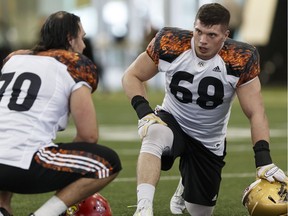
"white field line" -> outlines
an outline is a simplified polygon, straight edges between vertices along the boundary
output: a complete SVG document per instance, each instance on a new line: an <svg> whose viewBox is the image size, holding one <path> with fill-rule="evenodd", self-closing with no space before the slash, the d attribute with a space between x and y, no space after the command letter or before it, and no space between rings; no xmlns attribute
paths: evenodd
<svg viewBox="0 0 288 216"><path fill-rule="evenodd" d="M100 136L100 139L104 141L140 141L137 131L137 125L133 126L100 126L99 132ZM250 129L248 128L241 128L229 127L228 130L227 135L227 139L230 140L237 140L245 138L250 138ZM283 128L284 129L271 129L270 132L271 137L287 137L287 130ZM57 136L60 137L65 137L69 136L73 137L75 134L75 129L73 128L67 128L66 130L58 133Z"/></svg>
<svg viewBox="0 0 288 216"><path fill-rule="evenodd" d="M255 177L255 173L223 173L222 176L222 178L242 178ZM127 177L120 178L121 177L117 178L112 182L136 182L136 177L131 177L127 178ZM179 176L161 176L160 179L160 181L164 181L179 180Z"/></svg>
<svg viewBox="0 0 288 216"><path fill-rule="evenodd" d="M135 147L131 148L121 148L117 149L117 152L122 155L135 155L139 154L140 144L140 140L138 135L136 126L100 126L100 143L103 143L107 141L135 141ZM237 128L229 127L228 130L227 137L228 141L227 150L229 152L250 152L252 148L250 138L250 128ZM63 131L58 133L56 137L74 137L75 133L75 128L70 127ZM287 140L287 131L284 129L271 129L270 132L271 137L286 137ZM243 144L229 145L230 140L240 140L242 139L248 139L247 143L243 141ZM272 146L276 149L282 149L284 150L288 148L283 149L283 145L279 146Z"/></svg>

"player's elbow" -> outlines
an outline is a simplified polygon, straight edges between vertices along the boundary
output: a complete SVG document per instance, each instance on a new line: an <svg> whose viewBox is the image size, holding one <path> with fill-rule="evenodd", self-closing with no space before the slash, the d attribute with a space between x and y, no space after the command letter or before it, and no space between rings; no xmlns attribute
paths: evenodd
<svg viewBox="0 0 288 216"><path fill-rule="evenodd" d="M128 72L125 72L122 77L121 82L122 80L122 86L125 87L127 82L128 83L129 83L128 79L129 81L129 74L126 73Z"/></svg>

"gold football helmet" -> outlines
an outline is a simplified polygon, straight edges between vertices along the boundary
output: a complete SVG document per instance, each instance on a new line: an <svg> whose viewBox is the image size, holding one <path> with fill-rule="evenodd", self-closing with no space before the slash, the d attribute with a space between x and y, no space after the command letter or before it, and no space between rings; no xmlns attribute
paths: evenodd
<svg viewBox="0 0 288 216"><path fill-rule="evenodd" d="M276 182L271 183L266 180L262 179L258 179L245 189L242 200L243 205L248 209L249 215L254 216L288 216L287 210L288 206L288 202L287 201L288 197L287 188L287 184L274 181Z"/></svg>

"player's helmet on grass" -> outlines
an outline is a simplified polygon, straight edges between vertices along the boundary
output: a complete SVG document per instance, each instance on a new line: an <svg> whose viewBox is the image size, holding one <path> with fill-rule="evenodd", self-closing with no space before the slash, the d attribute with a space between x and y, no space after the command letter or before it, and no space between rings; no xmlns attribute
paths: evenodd
<svg viewBox="0 0 288 216"><path fill-rule="evenodd" d="M276 181L272 183L262 179L258 179L245 189L242 200L243 205L248 209L249 215L254 216L288 216L287 211L288 205L287 198L288 200L287 188L287 184L278 182Z"/></svg>
<svg viewBox="0 0 288 216"><path fill-rule="evenodd" d="M91 196L79 203L68 208L65 214L65 216L112 216L112 211L110 207L109 203L106 198L105 198L101 195L98 193L95 194Z"/></svg>

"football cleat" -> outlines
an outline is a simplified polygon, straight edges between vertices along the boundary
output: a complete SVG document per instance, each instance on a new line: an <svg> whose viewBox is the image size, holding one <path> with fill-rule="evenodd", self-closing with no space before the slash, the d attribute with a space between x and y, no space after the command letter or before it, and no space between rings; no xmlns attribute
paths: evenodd
<svg viewBox="0 0 288 216"><path fill-rule="evenodd" d="M258 179L245 189L243 194L242 203L248 211L250 216L282 216L287 215L288 202L287 183L281 183L277 181L271 183L266 180L262 179Z"/></svg>
<svg viewBox="0 0 288 216"><path fill-rule="evenodd" d="M144 206L144 207L137 209L133 216L153 216L153 211L151 206Z"/></svg>
<svg viewBox="0 0 288 216"><path fill-rule="evenodd" d="M107 199L98 193L95 194L87 198L81 202L68 208L65 213L64 216L112 216L112 212L111 208Z"/></svg>
<svg viewBox="0 0 288 216"><path fill-rule="evenodd" d="M178 185L176 190L170 201L170 210L172 214L183 214L184 210L186 209L185 205L185 201L183 197L182 198L183 191L184 193L184 188L182 184L182 178L181 178Z"/></svg>
<svg viewBox="0 0 288 216"><path fill-rule="evenodd" d="M145 199L146 200L141 200L142 205L137 207L137 209L133 216L153 216L153 210L152 203L150 201Z"/></svg>
<svg viewBox="0 0 288 216"><path fill-rule="evenodd" d="M182 196L178 196L174 194L170 201L170 209L171 213L176 215L177 214L183 214L183 210L184 211L186 207L185 206L185 202Z"/></svg>

